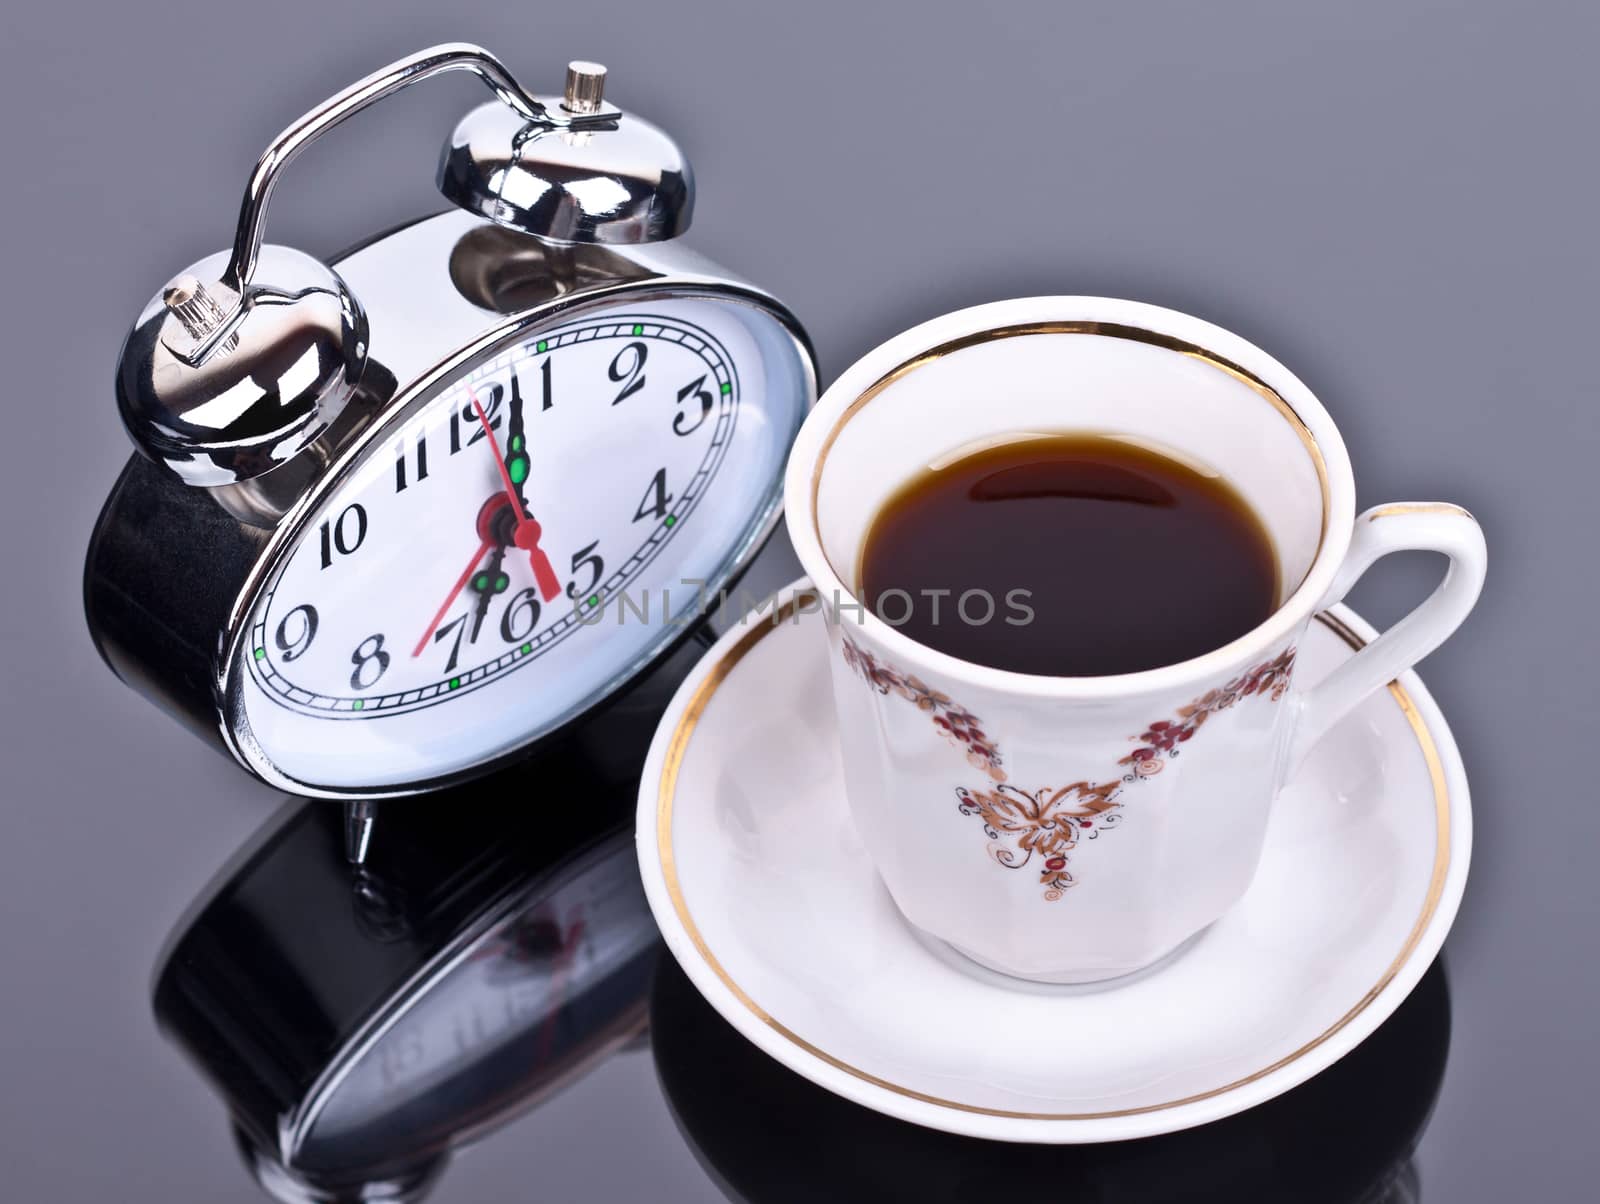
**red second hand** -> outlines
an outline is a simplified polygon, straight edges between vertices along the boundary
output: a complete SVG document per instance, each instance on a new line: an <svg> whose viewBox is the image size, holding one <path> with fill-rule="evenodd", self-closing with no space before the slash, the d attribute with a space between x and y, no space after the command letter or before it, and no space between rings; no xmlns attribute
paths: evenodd
<svg viewBox="0 0 1600 1204"><path fill-rule="evenodd" d="M450 591L414 650L413 657L419 657L460 593L465 587L481 559L494 545L493 541L486 540L480 545L465 569Z"/></svg>
<svg viewBox="0 0 1600 1204"><path fill-rule="evenodd" d="M518 520L514 538L517 547L530 553L531 564L543 601L548 602L559 593L559 581L547 557L538 544L542 531L539 525L524 509L486 415L473 390L468 386L469 398L491 447L495 463L503 484L505 493L515 509Z"/></svg>

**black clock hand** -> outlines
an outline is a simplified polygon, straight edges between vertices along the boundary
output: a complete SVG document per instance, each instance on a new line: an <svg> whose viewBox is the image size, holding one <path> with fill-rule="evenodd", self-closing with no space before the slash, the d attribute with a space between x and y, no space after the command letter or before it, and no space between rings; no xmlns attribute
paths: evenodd
<svg viewBox="0 0 1600 1204"><path fill-rule="evenodd" d="M525 485L531 470L531 458L524 426L524 413L519 376L514 369L511 378L505 464L506 474L513 486L512 499L518 510L518 523L515 539L517 547L528 551L541 595L545 601L551 600L559 590L559 585L547 556L539 547L541 528L534 519L525 494Z"/></svg>
<svg viewBox="0 0 1600 1204"><path fill-rule="evenodd" d="M472 588L477 595L469 641L475 643L493 597L507 589L510 580L501 568L507 549L506 544L495 544L484 568L474 575L471 582Z"/></svg>
<svg viewBox="0 0 1600 1204"><path fill-rule="evenodd" d="M531 517L524 491L524 487L529 475L531 464L524 427L523 402L517 373L513 370L511 376L506 454L506 466L508 474L515 488L515 501L521 511L519 518Z"/></svg>

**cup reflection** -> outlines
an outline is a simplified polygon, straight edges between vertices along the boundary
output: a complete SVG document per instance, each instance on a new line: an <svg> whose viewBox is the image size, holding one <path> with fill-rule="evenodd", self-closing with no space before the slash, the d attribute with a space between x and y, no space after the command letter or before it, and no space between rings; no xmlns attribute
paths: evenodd
<svg viewBox="0 0 1600 1204"><path fill-rule="evenodd" d="M1005 1198L1140 1204L1283 1201L1299 1204L1414 1204L1423 1197L1411 1155L1428 1121L1444 1074L1450 1036L1450 1002L1442 964L1435 962L1406 1002L1360 1046L1320 1075L1267 1104L1200 1128L1136 1141L1100 1145L1052 1146L997 1143L930 1130L862 1108L798 1076L747 1042L706 1003L675 963L663 958L652 990L650 1024L657 1075L680 1129L709 1174L731 1200L752 1204L909 1200L932 1204Z"/></svg>

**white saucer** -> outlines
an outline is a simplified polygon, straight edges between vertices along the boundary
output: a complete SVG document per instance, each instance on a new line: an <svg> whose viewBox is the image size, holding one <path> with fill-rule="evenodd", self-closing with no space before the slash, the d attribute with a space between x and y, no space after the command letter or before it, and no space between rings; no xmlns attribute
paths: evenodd
<svg viewBox="0 0 1600 1204"><path fill-rule="evenodd" d="M747 1039L804 1077L872 1109L938 1129L1001 1140L1068 1143L1129 1139L1190 1127L1251 1107L1302 1082L1352 1049L1392 1013L1432 962L1455 915L1467 874L1471 821L1465 775L1445 720L1413 672L1366 702L1321 743L1275 806L1257 879L1238 907L1165 962L1134 977L1085 987L1039 987L984 971L916 935L895 909L855 835L843 796L820 615L795 617L791 585L780 625L766 611L722 637L679 690L654 739L641 786L637 840L647 896L667 943L698 989ZM1375 633L1342 606L1313 622L1296 675L1313 683Z"/></svg>

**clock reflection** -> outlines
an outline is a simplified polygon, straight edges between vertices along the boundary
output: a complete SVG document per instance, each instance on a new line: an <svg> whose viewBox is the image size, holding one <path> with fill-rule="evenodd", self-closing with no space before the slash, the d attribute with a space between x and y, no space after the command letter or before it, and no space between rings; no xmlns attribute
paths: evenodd
<svg viewBox="0 0 1600 1204"><path fill-rule="evenodd" d="M702 999L679 968L664 957L652 990L650 1027L658 1077L680 1129L709 1174L729 1199L747 1204L915 1200L922 1204L1007 1198L1114 1204L1293 1201L1297 1204L1415 1204L1423 1197L1411 1155L1437 1099L1449 1045L1450 1007L1443 967L1437 962L1392 1017L1352 1053L1307 1083L1257 1108L1206 1126L1164 1136L1104 1145L1049 1146L996 1143L926 1129L861 1108L794 1074L747 1042Z"/></svg>
<svg viewBox="0 0 1600 1204"><path fill-rule="evenodd" d="M175 934L155 976L154 1003L158 1024L222 1097L245 1163L268 1193L285 1201L418 1200L439 1176L451 1151L532 1108L643 1032L659 939L638 879L632 832L639 766L678 672L658 676L519 767L424 799L386 803L363 867L347 863L341 808L324 802L290 804L224 869ZM696 655L688 648L674 660L682 670Z"/></svg>

